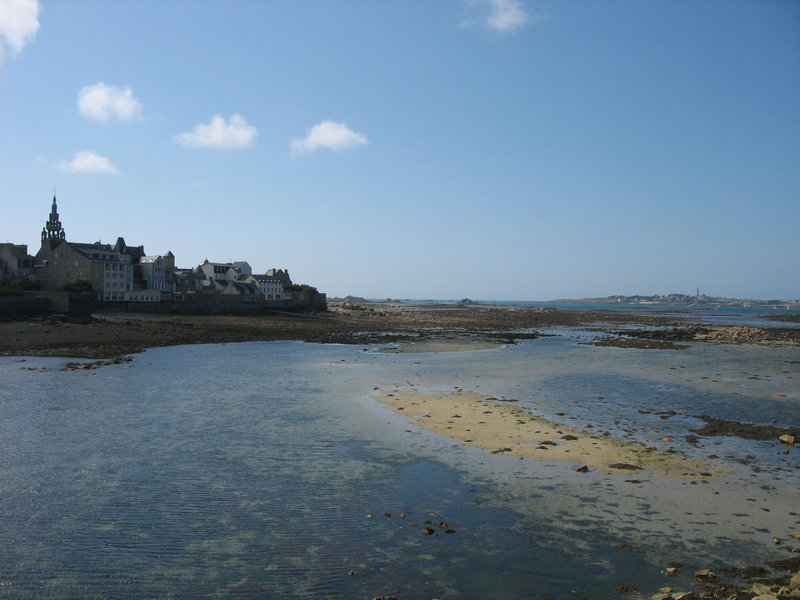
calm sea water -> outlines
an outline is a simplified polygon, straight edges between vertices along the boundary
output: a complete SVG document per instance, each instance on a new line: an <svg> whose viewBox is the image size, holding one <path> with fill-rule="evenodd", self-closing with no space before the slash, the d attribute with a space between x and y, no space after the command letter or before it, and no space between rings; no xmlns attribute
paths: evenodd
<svg viewBox="0 0 800 600"><path fill-rule="evenodd" d="M0 358L0 598L368 598L392 594L404 599L457 598L616 598L615 585L635 585L632 597L648 597L661 585L691 584L693 569L728 563L743 565L784 556L770 541L800 528L800 474L797 449L782 455L774 443L708 437L695 446L682 441L699 412L732 419L796 425L800 400L800 350L697 345L683 351L640 351L579 345L587 334L574 330L550 330L553 335L494 350L430 354L387 354L368 347L277 342L159 348L135 356L132 362L91 371L61 371L66 359ZM526 461L482 452L418 428L374 401L375 388L447 391L457 387L516 400L539 415L655 445L667 434L678 451L732 468L725 477L706 483L637 474L638 485L627 475L575 472L576 464ZM674 559L687 564L677 579L666 580L660 571ZM667 419L641 411L675 410ZM422 535L426 523L438 530L438 536Z"/></svg>

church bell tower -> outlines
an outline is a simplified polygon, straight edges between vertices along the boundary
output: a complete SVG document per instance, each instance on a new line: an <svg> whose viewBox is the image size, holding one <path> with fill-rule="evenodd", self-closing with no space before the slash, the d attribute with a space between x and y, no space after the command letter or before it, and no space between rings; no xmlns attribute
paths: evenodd
<svg viewBox="0 0 800 600"><path fill-rule="evenodd" d="M65 240L65 233L62 226L57 209L56 197L54 194L49 219L42 231L42 244L47 240L57 241L61 241Z"/></svg>

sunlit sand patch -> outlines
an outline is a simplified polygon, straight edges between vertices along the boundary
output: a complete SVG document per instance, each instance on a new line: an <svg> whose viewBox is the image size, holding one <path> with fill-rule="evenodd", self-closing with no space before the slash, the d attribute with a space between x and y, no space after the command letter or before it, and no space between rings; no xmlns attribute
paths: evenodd
<svg viewBox="0 0 800 600"><path fill-rule="evenodd" d="M679 454L672 454L635 442L625 442L606 436L599 436L540 418L524 408L470 391L457 389L451 392L425 393L412 390L382 390L375 398L391 410L415 420L420 426L439 434L449 436L465 444L475 446L494 454L504 454L528 459L566 461L608 472L625 473L650 473L680 477L709 479L718 474L710 465L689 459Z"/></svg>

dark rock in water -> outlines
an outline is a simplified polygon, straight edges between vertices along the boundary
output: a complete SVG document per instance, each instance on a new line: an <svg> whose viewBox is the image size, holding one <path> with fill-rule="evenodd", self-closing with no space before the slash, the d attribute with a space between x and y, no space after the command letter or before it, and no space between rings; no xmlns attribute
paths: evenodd
<svg viewBox="0 0 800 600"><path fill-rule="evenodd" d="M608 465L609 468L621 470L642 470L642 467L635 465L627 463L613 463Z"/></svg>
<svg viewBox="0 0 800 600"><path fill-rule="evenodd" d="M614 587L617 591L625 593L630 592L635 590L635 587L631 585L625 584L620 584Z"/></svg>
<svg viewBox="0 0 800 600"><path fill-rule="evenodd" d="M587 465L584 465L576 469L577 472L586 473L590 470L589 469Z"/></svg>
<svg viewBox="0 0 800 600"><path fill-rule="evenodd" d="M422 529L422 533L429 536L432 535L437 535L435 531L432 527L426 526L426 527Z"/></svg>
<svg viewBox="0 0 800 600"><path fill-rule="evenodd" d="M800 557L795 557L791 558L767 562L768 565L776 569L785 570L791 573L795 573L800 572Z"/></svg>
<svg viewBox="0 0 800 600"><path fill-rule="evenodd" d="M727 577L732 578L751 579L766 576L768 572L765 568L757 566L743 567L727 566L729 567L719 567L719 570Z"/></svg>
<svg viewBox="0 0 800 600"><path fill-rule="evenodd" d="M702 428L689 430L695 433L706 436L724 436L729 435L751 440L766 441L778 440L783 435L793 436L794 430L768 425L759 425L715 418L707 415L700 415L695 417L706 423Z"/></svg>
<svg viewBox="0 0 800 600"><path fill-rule="evenodd" d="M491 451L492 454L495 454L507 452L511 452L513 450L509 447L504 447L506 448L502 448L494 450Z"/></svg>

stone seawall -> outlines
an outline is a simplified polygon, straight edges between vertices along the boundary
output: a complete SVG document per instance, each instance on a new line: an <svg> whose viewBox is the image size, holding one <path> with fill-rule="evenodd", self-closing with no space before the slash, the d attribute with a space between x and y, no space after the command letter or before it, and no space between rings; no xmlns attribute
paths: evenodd
<svg viewBox="0 0 800 600"><path fill-rule="evenodd" d="M75 318L89 318L94 310L122 312L188 314L193 315L212 314L255 315L270 311L301 312L327 312L327 300L325 294L308 295L303 293L294 293L291 300L243 301L243 297L239 296L216 294L188 294L183 301L142 302L136 301L100 302L96 300L93 292L80 293L33 291L26 291L20 296L8 296L0 297L0 320L9 321L25 320L40 315L56 314L65 315Z"/></svg>
<svg viewBox="0 0 800 600"><path fill-rule="evenodd" d="M0 297L0 320L24 320L38 315L59 314L77 318L88 318L95 307L95 301L93 293L50 292L42 291L24 291L22 296Z"/></svg>
<svg viewBox="0 0 800 600"><path fill-rule="evenodd" d="M190 314L216 314L255 315L267 311L305 312L312 311L318 311L323 312L327 310L327 300L325 294L318 294L310 298L305 294L294 294L299 297L288 300L270 300L254 302L243 302L241 296L237 296L217 294L187 294L183 301L141 302L137 301L107 302L102 303L101 310L125 312Z"/></svg>

